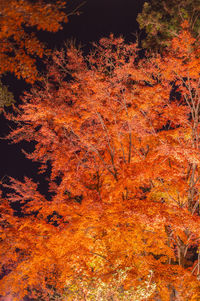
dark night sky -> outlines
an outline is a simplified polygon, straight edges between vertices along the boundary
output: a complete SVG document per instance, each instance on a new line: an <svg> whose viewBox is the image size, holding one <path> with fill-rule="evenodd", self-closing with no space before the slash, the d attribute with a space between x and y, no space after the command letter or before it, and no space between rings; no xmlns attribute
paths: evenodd
<svg viewBox="0 0 200 301"><path fill-rule="evenodd" d="M101 37L108 36L111 32L116 36L123 35L127 41L134 41L134 34L138 29L136 18L139 12L141 12L144 0L86 0L82 7L78 10L82 13L78 16L74 15L69 17L69 22L65 24L63 30L55 34L49 33L40 33L40 39L47 43L49 47L53 49L62 47L64 41L71 39L75 39L77 43L81 43L85 47L90 47L92 41L98 41ZM0 151L1 149L0 164L0 178L6 175L22 180L25 175L41 182L41 185L45 185L44 183L43 176L37 177L37 168L38 164L32 162L24 157L21 151L22 146L27 148L27 143L23 144L14 145L5 140L0 140ZM14 94L17 101L19 97L28 86L23 81L19 81L14 78L14 76L10 76L4 79L4 83L9 84L10 89ZM0 118L0 136L4 137L10 125L1 115ZM70 12L85 0L70 0L68 2L67 11Z"/></svg>

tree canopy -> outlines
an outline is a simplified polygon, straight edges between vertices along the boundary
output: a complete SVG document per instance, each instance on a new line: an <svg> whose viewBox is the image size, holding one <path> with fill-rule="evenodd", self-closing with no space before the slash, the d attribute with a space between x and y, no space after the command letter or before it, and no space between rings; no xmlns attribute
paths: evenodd
<svg viewBox="0 0 200 301"><path fill-rule="evenodd" d="M65 8L65 1L47 1L39 0L41 1L17 0L1 0L0 3L0 80L2 75L8 72L14 73L18 79L22 78L29 83L33 83L39 76L36 64L36 58L41 58L50 53L45 44L40 41L37 36L37 31L44 31L55 32L62 29L62 24L68 21L67 16L63 9ZM14 98L10 91L0 82L0 107L7 106L14 102Z"/></svg>
<svg viewBox="0 0 200 301"><path fill-rule="evenodd" d="M143 41L143 47L152 49L157 50L161 50L167 46L169 46L171 41L173 37L177 36L181 29L181 25L186 19L188 22L190 31L195 38L199 38L200 28L200 0L166 0L162 1L156 0L151 0L144 3L142 12L138 15L137 20L141 29L144 29L146 33L146 37Z"/></svg>
<svg viewBox="0 0 200 301"><path fill-rule="evenodd" d="M44 44L39 41L35 33L30 29L35 27L38 30L43 30L53 32L55 32L62 28L62 22L67 22L67 16L62 10L65 6L65 1L53 1L56 3L42 1L2 0L0 4L0 41L1 45L0 50L0 74L3 74L8 71L14 73L19 78L23 78L30 83L34 82L37 76L37 70L35 64L35 60L34 56L43 57L45 50Z"/></svg>
<svg viewBox="0 0 200 301"><path fill-rule="evenodd" d="M47 75L40 84L23 97L23 102L15 116L8 116L17 122L17 129L12 131L8 138L16 143L20 141L35 141L35 150L31 153L25 153L28 158L41 163L41 173L51 166L49 181L49 195L45 196L40 193L36 183L25 177L24 183L10 178L9 192L1 204L1 268L4 275L0 281L0 294L9 295L19 301L25 296L40 296L40 300L54 300L57 296L62 300L95 300L92 290L102 298L120 300L140 300L158 297L165 301L173 297L186 300L198 300L200 296L199 276L200 272L199 243L199 191L200 181L199 132L200 80L199 42L190 34L184 22L180 34L172 39L171 47L162 55L152 55L139 60L137 44L126 44L122 38L104 38L94 45L94 50L87 56L72 45L66 49L54 53L48 67ZM9 205L20 201L23 217L17 217ZM105 288L103 292L99 292L103 282Z"/></svg>

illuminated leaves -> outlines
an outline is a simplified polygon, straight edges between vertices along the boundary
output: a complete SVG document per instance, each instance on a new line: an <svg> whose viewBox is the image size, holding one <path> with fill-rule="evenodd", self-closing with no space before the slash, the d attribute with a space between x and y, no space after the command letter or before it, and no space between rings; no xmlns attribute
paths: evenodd
<svg viewBox="0 0 200 301"><path fill-rule="evenodd" d="M38 192L37 185L28 179L21 183L12 179L13 192L8 195L9 201L20 201L25 216L17 221L8 232L14 244L28 256L21 263L16 254L14 247L10 248L15 264L7 277L17 277L12 290L17 293L19 280L27 287L27 276L29 288L49 292L49 284L62 295L65 291L67 283L76 287L78 278L82 282L85 292L89 292L88 280L97 279L109 287L110 283L114 286L119 284L115 279L118 270L126 271L126 279L121 280L120 284L124 290L136 287L151 274L151 283L156 290L151 292L161 296L163 300L168 299L173 290L181 297L185 295L185 288L192 284L188 297L199 296L198 279L198 269L193 267L200 263L194 259L199 242L199 105L200 105L198 72L191 72L193 66L198 66L199 62L198 53L190 48L194 43L188 32L183 31L177 39L173 41L171 50L165 55L149 57L143 60L137 60L137 46L132 44L126 45L122 38L116 39L112 36L107 39L102 39L89 56L84 57L81 51L73 47L54 53L47 77L42 83L42 88L34 87L30 93L26 93L20 108L21 113L12 118L18 122L18 128L10 133L9 138L14 142L35 140L35 150L25 156L42 164L42 172L51 164L48 200ZM4 236L3 244L7 249L11 242ZM187 38L187 46L180 49L182 40ZM7 279L3 278L2 282L5 292ZM23 276L18 278L17 274L18 268ZM15 237L16 230L21 234Z"/></svg>
<svg viewBox="0 0 200 301"><path fill-rule="evenodd" d="M45 50L44 43L40 42L34 33L29 33L31 28L35 27L39 30L43 30L53 32L55 32L62 28L61 23L63 22L67 22L67 17L62 10L65 6L65 1L56 1L56 3L45 3L45 1L38 1L34 2L28 1L22 1L10 0L8 1L2 0L0 6L0 40L1 44L0 55L0 74L11 72L15 74L19 78L23 78L28 82L33 83L38 77L38 73L35 64L35 57L37 56L41 58L49 52Z"/></svg>

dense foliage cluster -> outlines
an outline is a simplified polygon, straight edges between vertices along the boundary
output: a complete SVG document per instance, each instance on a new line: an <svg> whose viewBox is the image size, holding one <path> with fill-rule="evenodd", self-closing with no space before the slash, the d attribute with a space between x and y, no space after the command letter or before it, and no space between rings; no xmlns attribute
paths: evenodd
<svg viewBox="0 0 200 301"><path fill-rule="evenodd" d="M199 235L200 213L200 77L200 54L199 41L191 32L191 24L185 20L180 26L179 32L171 39L170 47L165 47L161 54L150 53L141 59L137 44L126 44L123 38L116 38L112 35L93 44L93 49L88 55L84 55L81 49L71 45L60 51L55 51L47 67L48 71L41 81L22 97L23 103L11 114L7 114L7 118L16 122L16 128L10 132L8 137L12 142L33 141L35 146L32 153L25 153L26 157L41 164L40 172L48 174L49 191L47 195L41 194L38 184L26 177L23 182L10 178L10 183L1 183L4 188L0 204L0 293L4 301L6 297L19 301L28 296L32 300L175 300L200 300L200 239ZM13 208L16 203L20 204L21 212L19 217Z"/></svg>
<svg viewBox="0 0 200 301"><path fill-rule="evenodd" d="M71 285L76 286L77 279L81 279L80 285L86 297L98 280L108 285L112 282L112 290L106 289L114 299L118 286L123 293L127 291L133 295L152 276L146 294L150 291L152 296L160 296L162 300L168 300L173 295L195 301L200 297L199 274L200 264L198 252L199 248L199 163L199 108L200 104L199 89L199 73L200 67L198 42L189 34L186 22L179 36L172 41L172 47L162 56L156 55L138 61L138 50L135 44L125 44L122 38L117 39L113 37L101 39L92 52L86 57L77 49L72 46L60 52L55 52L48 67L48 74L41 85L25 95L19 112L15 118L18 124L18 128L10 133L9 138L16 143L23 140L36 142L35 149L32 154L26 154L28 158L41 162L41 171L44 172L50 162L51 172L49 180L49 199L38 192L36 184L29 179L25 179L24 183L11 179L12 184L8 187L13 190L2 203L1 267L7 272L1 281L1 293L10 293L19 300L26 294L41 294L49 300L50 296L56 292L65 300ZM9 202L21 202L24 217L18 218L12 214ZM120 278L121 272L126 274Z"/></svg>
<svg viewBox="0 0 200 301"><path fill-rule="evenodd" d="M170 42L173 37L177 36L181 28L181 23L187 20L189 24L190 31L195 38L199 38L200 30L200 0L165 0L161 1L157 0L150 0L152 1L145 2L143 8L142 12L138 15L137 20L140 26L140 29L145 29L146 37L143 41L143 47L152 49L156 50L160 50L170 45Z"/></svg>
<svg viewBox="0 0 200 301"><path fill-rule="evenodd" d="M38 39L32 28L35 27L40 30L55 32L62 28L61 23L67 21L66 15L61 11L65 6L65 1L56 1L49 3L45 1L13 0L1 0L0 5L0 45L1 43L0 52L0 74L7 72L14 72L17 77L21 77L32 83L36 78L38 76L34 56L43 57L45 51L44 46Z"/></svg>
<svg viewBox="0 0 200 301"><path fill-rule="evenodd" d="M42 58L46 54L47 56L50 52L46 47L38 38L36 31L44 31L55 32L62 29L62 24L67 21L67 17L63 10L65 7L65 1L47 1L39 0L41 1L19 0L1 0L0 3L0 79L1 81L1 75L9 72L14 73L18 79L22 78L29 83L32 83L40 77L36 66L36 58ZM0 81L0 109L4 105L8 106L14 102L14 97Z"/></svg>

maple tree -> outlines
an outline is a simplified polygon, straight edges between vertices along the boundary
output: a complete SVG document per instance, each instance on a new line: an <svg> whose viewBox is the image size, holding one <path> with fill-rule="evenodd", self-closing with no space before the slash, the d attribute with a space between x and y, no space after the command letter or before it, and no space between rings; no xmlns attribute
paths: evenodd
<svg viewBox="0 0 200 301"><path fill-rule="evenodd" d="M173 39L171 48L161 55L154 55L139 59L137 44L126 44L122 38L102 38L98 44L94 44L94 50L87 56L72 45L65 50L55 52L48 67L48 73L41 84L23 97L23 102L15 116L7 116L18 123L17 129L11 132L8 138L16 143L23 140L36 142L33 153L25 153L27 157L41 163L41 172L45 172L51 164L51 172L49 178L49 195L45 196L40 193L36 183L27 178L22 182L12 179L10 185L6 186L10 190L5 200L2 196L1 225L1 269L7 273L0 281L0 294L9 295L20 301L25 295L40 296L40 299L52 300L58 297L63 300L95 300L93 292L101 298L110 298L116 300L134 300L153 299L159 296L163 301L178 298L182 300L196 300L200 299L199 212L200 161L199 152L200 61L199 42L192 37L185 22L179 35ZM20 201L23 218L15 216L10 205ZM135 296L136 291L145 286L145 296ZM98 292L103 282L105 284L103 292Z"/></svg>
<svg viewBox="0 0 200 301"><path fill-rule="evenodd" d="M39 76L36 64L36 58L41 58L46 55L50 54L50 50L47 50L45 44L40 41L37 36L37 31L41 30L46 31L55 32L62 29L62 23L67 22L67 15L63 10L65 7L65 1L55 1L53 2L21 0L1 0L0 5L0 76L9 72L14 73L18 79L23 78L29 83L33 83ZM0 107L8 106L14 102L14 97L4 84L3 86L0 78L0 99L1 103Z"/></svg>
<svg viewBox="0 0 200 301"><path fill-rule="evenodd" d="M0 55L0 74L4 74L6 72L12 72L19 78L23 78L28 82L33 83L38 75L35 63L35 56L42 58L46 51L43 43L39 41L35 33L31 28L35 27L39 30L43 30L53 32L55 32L62 28L62 22L67 22L67 16L62 10L65 6L65 1L53 1L56 3L42 1L2 0L0 4L0 42L1 46Z"/></svg>

